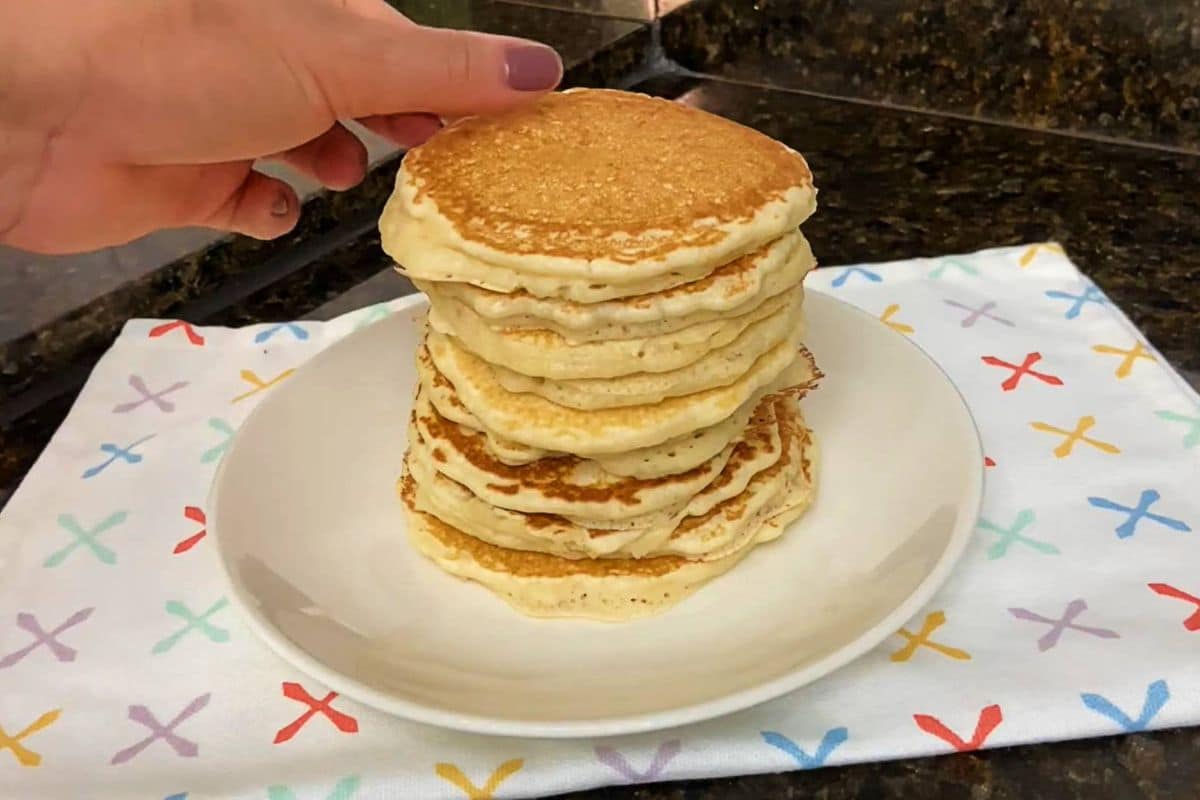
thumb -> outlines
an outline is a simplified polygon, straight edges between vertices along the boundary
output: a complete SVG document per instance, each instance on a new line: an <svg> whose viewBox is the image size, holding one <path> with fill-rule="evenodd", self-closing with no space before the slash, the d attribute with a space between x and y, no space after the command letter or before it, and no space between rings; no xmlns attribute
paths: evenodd
<svg viewBox="0 0 1200 800"><path fill-rule="evenodd" d="M238 233L259 239L273 239L288 233L298 222L301 204L295 190L284 181L255 170L250 162L226 162L221 164L144 166L126 168L123 190L125 202L117 204L122 210L131 209L125 214L148 231L164 227L197 226Z"/></svg>
<svg viewBox="0 0 1200 800"><path fill-rule="evenodd" d="M405 24L385 25L341 14L333 32L323 30L305 57L311 74L338 118L355 118L409 112L418 112L453 117L496 111L528 101L558 86L563 70L561 59L552 48L528 40Z"/></svg>
<svg viewBox="0 0 1200 800"><path fill-rule="evenodd" d="M266 240L276 238L290 232L298 221L300 213L300 202L294 189L284 181L250 170L242 181L231 189L226 184L225 195L215 209L195 222L208 227L240 233L254 238Z"/></svg>
<svg viewBox="0 0 1200 800"><path fill-rule="evenodd" d="M276 238L290 231L299 219L299 199L288 184L252 170L250 162L234 162L210 165L178 165L144 166L80 164L77 169L52 171L31 197L25 220L6 235L6 244L42 253L77 253L125 243L161 228L200 226L241 233L260 239Z"/></svg>

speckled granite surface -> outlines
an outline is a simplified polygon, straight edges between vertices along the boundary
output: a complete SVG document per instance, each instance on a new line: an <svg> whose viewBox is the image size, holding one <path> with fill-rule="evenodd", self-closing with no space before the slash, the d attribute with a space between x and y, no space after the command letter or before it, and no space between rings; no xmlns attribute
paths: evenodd
<svg viewBox="0 0 1200 800"><path fill-rule="evenodd" d="M690 0L504 0L505 2L536 7L550 8L622 18L641 20L651 20L661 17L690 2Z"/></svg>
<svg viewBox="0 0 1200 800"><path fill-rule="evenodd" d="M334 233L335 229L374 224L370 217L390 192L390 169L351 191L310 200L297 231L281 240L268 243L192 230L162 232L132 245L83 256L47 258L0 249L0 403L82 356L94 355L105 348L123 320L131 316L171 316L192 299L201 297L237 277L257 273L269 260L294 258L297 244ZM562 53L567 70L563 85L607 85L630 72L642 59L651 41L647 25L629 20L479 0L394 0L393 4L418 21L528 37L551 43Z"/></svg>
<svg viewBox="0 0 1200 800"><path fill-rule="evenodd" d="M658 0L505 0L516 4L616 17L641 20L652 20L658 15Z"/></svg>
<svg viewBox="0 0 1200 800"><path fill-rule="evenodd" d="M1033 126L1078 130L1200 149L1200 0L1120 1L1116 0L970 0L699 0L666 21L662 42L672 56L691 69L832 94L1011 121Z"/></svg>

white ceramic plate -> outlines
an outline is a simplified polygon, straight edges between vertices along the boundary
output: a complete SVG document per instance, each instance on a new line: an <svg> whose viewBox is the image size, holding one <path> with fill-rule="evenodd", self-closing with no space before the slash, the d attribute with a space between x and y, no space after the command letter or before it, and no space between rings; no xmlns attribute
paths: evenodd
<svg viewBox="0 0 1200 800"><path fill-rule="evenodd" d="M447 576L409 546L393 485L404 453L419 329L413 321L426 300L420 295L393 317L349 336L312 359L272 392L241 427L216 476L209 502L209 524L236 601L256 633L284 659L337 691L388 712L435 725L490 734L556 737L610 735L675 726L728 713L768 700L824 676L882 642L920 609L947 577L971 536L981 498L983 457L974 421L952 383L921 350L868 315L816 291L806 297L810 348L827 377L803 405L822 448L817 503L778 541L757 549L737 567L661 616L625 624L525 618L482 587Z"/></svg>

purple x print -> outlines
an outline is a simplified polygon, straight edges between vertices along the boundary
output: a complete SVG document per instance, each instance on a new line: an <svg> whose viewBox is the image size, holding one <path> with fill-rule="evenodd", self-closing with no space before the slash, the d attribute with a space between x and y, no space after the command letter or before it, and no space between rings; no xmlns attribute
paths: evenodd
<svg viewBox="0 0 1200 800"><path fill-rule="evenodd" d="M25 647L9 654L0 660L0 668L7 668L19 662L40 646L45 644L59 662L73 661L77 654L76 650L59 642L56 637L68 629L83 622L90 617L95 608L86 608L72 614L67 620L48 632L43 629L32 613L22 612L17 615L17 626L33 634L35 641Z"/></svg>
<svg viewBox="0 0 1200 800"><path fill-rule="evenodd" d="M659 778L668 765L680 753L681 745L679 740L669 740L658 747L652 760L644 771L634 769L623 754L613 748L604 746L597 746L594 751L598 760L625 778L628 782L648 782Z"/></svg>
<svg viewBox="0 0 1200 800"><path fill-rule="evenodd" d="M997 306L996 301L988 301L978 307L973 307L951 299L945 299L944 304L970 313L960 323L963 328L973 327L979 319L984 318L1014 328L1015 324L1010 320L991 313Z"/></svg>
<svg viewBox="0 0 1200 800"><path fill-rule="evenodd" d="M165 399L166 395L184 388L189 385L187 381L174 383L168 387L156 392L151 392L147 387L143 379L135 373L129 376L129 385L140 395L140 399L116 405L113 409L113 413L128 413L148 403L152 404L164 413L173 413L175 409L174 403Z"/></svg>
<svg viewBox="0 0 1200 800"><path fill-rule="evenodd" d="M1073 621L1088 608L1084 599L1075 599L1068 604L1060 618L1053 619L1023 608L1009 608L1010 613L1018 619L1050 625L1050 630L1038 639L1038 650L1043 652L1056 646L1064 632L1069 629L1106 639L1121 638L1118 633L1109 629L1077 625Z"/></svg>
<svg viewBox="0 0 1200 800"><path fill-rule="evenodd" d="M196 743L174 733L174 729L184 720L198 712L208 704L211 695L206 693L194 699L166 725L162 725L153 714L144 705L130 705L127 717L151 729L151 735L129 747L120 751L113 756L110 763L115 765L129 761L156 741L161 739L166 743L181 757L196 757L200 749Z"/></svg>

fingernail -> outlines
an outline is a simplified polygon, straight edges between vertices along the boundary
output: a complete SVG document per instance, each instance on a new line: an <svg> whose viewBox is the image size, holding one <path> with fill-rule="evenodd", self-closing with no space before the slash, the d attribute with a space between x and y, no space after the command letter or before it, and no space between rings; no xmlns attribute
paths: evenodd
<svg viewBox="0 0 1200 800"><path fill-rule="evenodd" d="M271 208L272 215L278 217L285 217L289 214L290 206L289 200L286 196L281 194L275 200Z"/></svg>
<svg viewBox="0 0 1200 800"><path fill-rule="evenodd" d="M506 51L507 82L510 88L519 91L542 91L553 89L559 82L562 72L562 65L558 54L551 48L539 45L519 45Z"/></svg>

